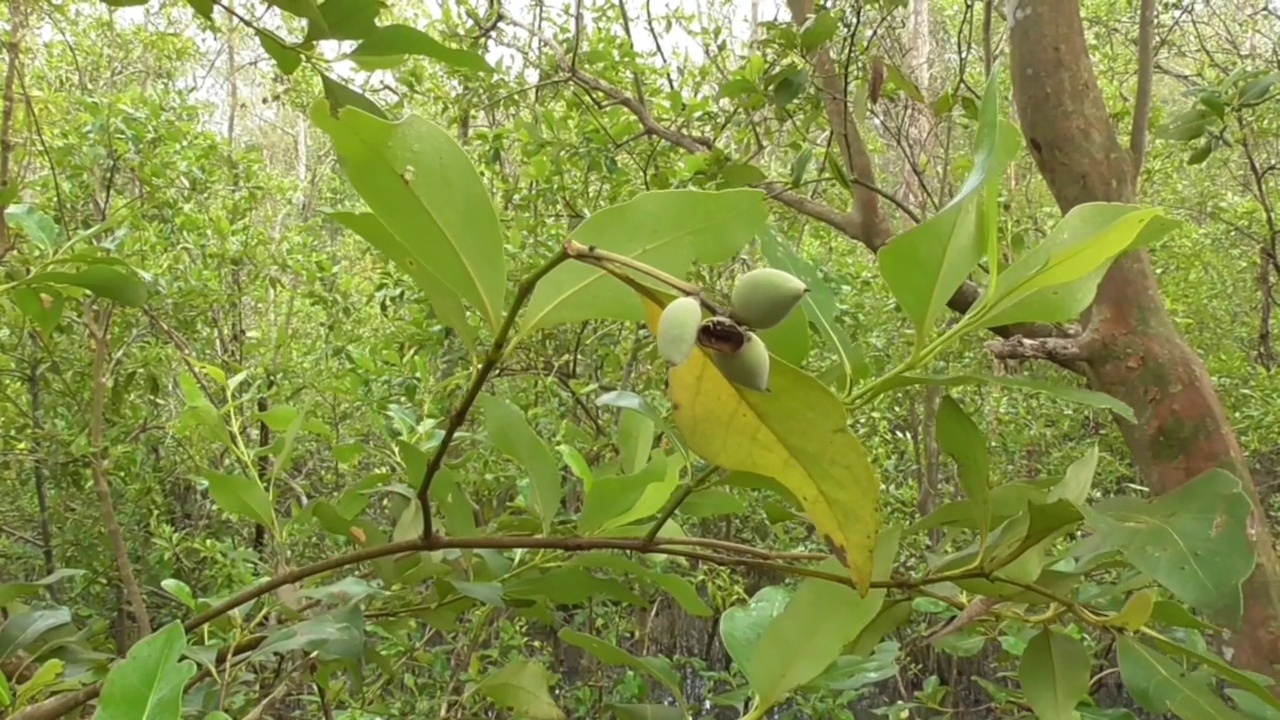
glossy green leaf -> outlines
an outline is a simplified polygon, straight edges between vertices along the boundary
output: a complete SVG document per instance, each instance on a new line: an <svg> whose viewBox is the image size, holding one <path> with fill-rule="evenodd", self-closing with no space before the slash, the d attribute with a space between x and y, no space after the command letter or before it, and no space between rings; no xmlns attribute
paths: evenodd
<svg viewBox="0 0 1280 720"><path fill-rule="evenodd" d="M205 469L199 477L206 481L212 499L221 509L229 514L261 524L271 530L276 529L276 516L273 502L259 480L239 474L227 474Z"/></svg>
<svg viewBox="0 0 1280 720"><path fill-rule="evenodd" d="M721 641L732 660L747 677L751 677L750 667L758 643L773 619L782 613L792 596L791 592L783 586L766 586L753 595L746 604L731 606L721 615L718 630Z"/></svg>
<svg viewBox="0 0 1280 720"><path fill-rule="evenodd" d="M1243 672L1216 655L1209 652L1203 652L1160 636L1146 635L1143 640L1169 656L1180 656L1195 663L1203 664L1224 680L1235 685L1266 707L1272 713L1280 713L1280 699L1271 693L1274 681L1264 676Z"/></svg>
<svg viewBox="0 0 1280 720"><path fill-rule="evenodd" d="M716 264L730 259L764 228L768 210L764 193L753 188L713 192L697 190L672 190L645 192L628 201L595 212L570 233L570 240L633 258L677 277L684 277L694 262ZM602 270L577 262L563 263L542 279L533 293L520 323L523 332L591 319L644 320L644 312L633 291Z"/></svg>
<svg viewBox="0 0 1280 720"><path fill-rule="evenodd" d="M498 705L513 711L517 716L531 720L564 720L567 716L555 703L551 696L549 686L552 676L542 664L527 660L516 660L489 674L477 684L476 689Z"/></svg>
<svg viewBox="0 0 1280 720"><path fill-rule="evenodd" d="M262 48L273 61L281 73L286 76L290 76L300 67L302 60L301 54L295 49L287 46L274 34L260 29L255 29L255 34Z"/></svg>
<svg viewBox="0 0 1280 720"><path fill-rule="evenodd" d="M70 624L72 620L69 610L62 607L45 609L31 610L10 616L0 628L0 661L7 659L26 648L51 630Z"/></svg>
<svg viewBox="0 0 1280 720"><path fill-rule="evenodd" d="M1107 394L1082 388L1058 385L1034 378L1007 376L990 376L974 374L962 374L943 376L931 376L915 374L903 374L894 377L886 386L885 390L918 385L935 385L950 387L969 385L988 384L1046 394L1070 402L1113 412L1130 422L1137 422L1132 409L1123 402Z"/></svg>
<svg viewBox="0 0 1280 720"><path fill-rule="evenodd" d="M638 561L618 554L601 552L589 552L575 555L568 562L568 566L608 569L630 575L661 589L670 595L680 606L683 611L696 617L710 617L715 614L702 598L692 583L678 575L646 567Z"/></svg>
<svg viewBox="0 0 1280 720"><path fill-rule="evenodd" d="M54 331L63 314L65 307L65 298L62 293L51 287L47 286L39 290L27 287L17 287L12 290L10 297L21 312L31 320L41 332L48 336Z"/></svg>
<svg viewBox="0 0 1280 720"><path fill-rule="evenodd" d="M833 38L839 29L839 22L831 12L823 10L806 21L800 32L801 49L806 53L812 52L825 44Z"/></svg>
<svg viewBox="0 0 1280 720"><path fill-rule="evenodd" d="M1075 319L1092 302L1099 282L1114 259L1134 246L1148 245L1177 227L1175 221L1161 214L1160 210L1115 203L1085 203L1073 207L1059 222L1044 241L1014 262L999 278L993 292L989 289L975 306L982 327L993 327L1022 322L1055 322Z"/></svg>
<svg viewBox="0 0 1280 720"><path fill-rule="evenodd" d="M0 607L8 606L15 600L26 598L39 593L42 589L68 578L80 576L86 574L86 570L70 568L62 568L38 580L32 581L20 581L0 583Z"/></svg>
<svg viewBox="0 0 1280 720"><path fill-rule="evenodd" d="M938 213L895 237L877 253L877 262L883 278L916 327L918 345L922 344L951 297L986 253L986 237L983 231L983 191L988 183L998 182L1021 148L1021 136L1017 127L999 115L999 85L993 74L984 95L975 142L972 169L964 185L955 197Z"/></svg>
<svg viewBox="0 0 1280 720"><path fill-rule="evenodd" d="M360 40L369 37L377 30L376 19L385 6L383 0L324 0L318 8L325 22L325 27L310 26L306 40L312 41L321 39Z"/></svg>
<svg viewBox="0 0 1280 720"><path fill-rule="evenodd" d="M421 263L455 293L477 309L492 331L497 331L505 312L506 278L504 249L505 235L499 223L493 202L470 160L450 131L413 114L397 122L387 122L357 109L343 108L334 118L323 101L312 106L311 120L330 137L348 180L390 232L400 241L409 262Z"/></svg>
<svg viewBox="0 0 1280 720"><path fill-rule="evenodd" d="M1228 627L1236 627L1242 614L1243 602L1241 585L1255 567L1255 552L1248 536L1249 518L1252 506L1238 479L1226 471L1213 468L1175 490L1150 500L1128 497L1114 497L1093 506L1082 507L1086 522L1107 546L1121 552L1130 564L1153 578L1185 603L1209 615Z"/></svg>
<svg viewBox="0 0 1280 720"><path fill-rule="evenodd" d="M29 239L39 246L43 250L52 250L57 246L60 233L57 225L53 219L32 205L24 203L15 203L4 208L5 219L11 228L18 229Z"/></svg>
<svg viewBox="0 0 1280 720"><path fill-rule="evenodd" d="M936 420L936 431L939 448L954 460L957 466L959 479L972 508L980 531L984 536L990 527L991 517L989 498L990 461L987 438L959 404L949 395L944 395L939 403Z"/></svg>
<svg viewBox="0 0 1280 720"><path fill-rule="evenodd" d="M771 266L789 272L802 280L809 290L802 301L805 316L829 341L846 374L846 385L870 375L871 371L864 357L847 332L847 322L839 318L839 308L835 295L815 268L801 257L770 228L765 230L760 236L760 250Z"/></svg>
<svg viewBox="0 0 1280 720"><path fill-rule="evenodd" d="M409 25L393 24L379 27L369 35L349 54L348 58L357 62L365 58L407 55L429 57L452 67L493 73L493 68L481 54L471 50L448 47L428 34Z"/></svg>
<svg viewBox="0 0 1280 720"><path fill-rule="evenodd" d="M855 639L880 610L886 591L882 589L873 590L864 597L847 585L816 578L805 578L780 614L770 621L752 652L751 661L743 670L762 707L770 707L778 703L791 691L816 678L841 655L844 647ZM898 531L891 529L880 534L876 550L874 580L884 580L889 576L897 551ZM839 562L833 558L818 567L833 574L843 574Z"/></svg>
<svg viewBox="0 0 1280 720"><path fill-rule="evenodd" d="M184 685L196 672L195 662L181 659L186 643L185 633L180 622L175 621L146 637L130 648L124 660L112 666L103 683L98 707L93 720L180 720Z"/></svg>
<svg viewBox="0 0 1280 720"><path fill-rule="evenodd" d="M1211 110L1198 106L1189 110L1179 113L1167 121L1157 125L1153 133L1157 138L1179 142L1185 142L1197 139L1205 135L1215 118Z"/></svg>
<svg viewBox="0 0 1280 720"><path fill-rule="evenodd" d="M1076 705L1088 696L1091 664L1088 652L1080 641L1046 626L1030 640L1020 660L1018 671L1019 679L1026 701L1040 720L1074 720Z"/></svg>
<svg viewBox="0 0 1280 720"><path fill-rule="evenodd" d="M1069 466L1062 481L1050 489L1048 497L1050 501L1064 499L1076 505L1086 504L1093 481L1099 458L1098 446L1096 442L1084 456Z"/></svg>
<svg viewBox="0 0 1280 720"><path fill-rule="evenodd" d="M363 616L357 601L349 603L332 611L312 617L297 624L276 630L254 651L253 658L301 651L318 653L319 658L327 660L352 660L363 656L364 635Z"/></svg>
<svg viewBox="0 0 1280 720"><path fill-rule="evenodd" d="M481 395L479 403L484 412L486 429L490 442L504 453L519 463L528 474L533 492L533 511L542 521L544 533L549 531L559 510L563 496L562 477L559 463L550 449L527 422L522 412L512 404L489 395Z"/></svg>
<svg viewBox="0 0 1280 720"><path fill-rule="evenodd" d="M693 517L702 518L743 513L748 510L747 504L728 491L718 488L710 488L693 492L680 504L679 513Z"/></svg>
<svg viewBox="0 0 1280 720"><path fill-rule="evenodd" d="M322 86L324 98L328 105L328 114L335 119L343 108L354 108L380 120L391 122L391 119L381 107L371 99L357 90L331 77L326 73L317 71ZM317 111L313 105L313 114ZM320 112L325 111L321 107Z"/></svg>
<svg viewBox="0 0 1280 720"><path fill-rule="evenodd" d="M606 529L621 526L650 516L659 511L677 487L678 479L669 472L667 456L657 453L648 464L636 474L596 478L586 493L578 523L579 532L588 535Z"/></svg>
<svg viewBox="0 0 1280 720"><path fill-rule="evenodd" d="M505 583L505 594L507 598L542 598L553 604L574 605L585 603L594 599L609 599L637 606L644 606L648 604L628 585L611 578L599 577L580 567L565 566L537 575L526 574Z"/></svg>
<svg viewBox="0 0 1280 720"><path fill-rule="evenodd" d="M619 422L617 443L620 456L621 467L623 474L635 474L649 462L655 436L655 424L653 420L640 412L629 410L622 410L619 414Z"/></svg>
<svg viewBox="0 0 1280 720"><path fill-rule="evenodd" d="M565 627L558 632L558 636L562 641L586 651L605 664L629 668L643 675L647 675L658 681L670 691L682 708L686 703L682 689L682 679L668 659L659 657L638 657L607 641Z"/></svg>
<svg viewBox="0 0 1280 720"><path fill-rule="evenodd" d="M1158 714L1171 712L1184 720L1245 720L1243 716L1230 708L1220 699L1215 690L1206 684L1203 678L1188 674L1183 666L1132 636L1120 636L1117 642L1119 667L1122 679L1131 696L1146 710Z"/></svg>
<svg viewBox="0 0 1280 720"><path fill-rule="evenodd" d="M476 508L452 469L443 466L434 477L429 491L433 508L439 511L443 518L443 530L450 537L470 537L478 534L476 520Z"/></svg>
<svg viewBox="0 0 1280 720"><path fill-rule="evenodd" d="M97 296L131 307L140 307L145 304L148 296L147 286L137 275L119 268L101 264L92 264L74 272L58 271L37 272L18 283L18 287L73 286L85 289Z"/></svg>
<svg viewBox="0 0 1280 720"><path fill-rule="evenodd" d="M793 311L779 324L766 330L758 331L758 335L766 344L770 353L792 365L799 367L803 365L809 353L809 324L804 312Z"/></svg>
<svg viewBox="0 0 1280 720"><path fill-rule="evenodd" d="M214 6L212 0L185 0L188 6L192 8L200 17L210 21L213 19L213 10Z"/></svg>

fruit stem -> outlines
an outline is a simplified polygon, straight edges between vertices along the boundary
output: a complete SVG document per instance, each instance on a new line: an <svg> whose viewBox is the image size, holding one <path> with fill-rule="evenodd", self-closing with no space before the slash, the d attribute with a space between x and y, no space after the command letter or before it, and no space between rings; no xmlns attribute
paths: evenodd
<svg viewBox="0 0 1280 720"><path fill-rule="evenodd" d="M701 288L695 285L632 258L592 246L587 246L570 239L564 243L564 250L569 257L580 260L591 259L617 264L657 280L686 295L698 297L701 293Z"/></svg>

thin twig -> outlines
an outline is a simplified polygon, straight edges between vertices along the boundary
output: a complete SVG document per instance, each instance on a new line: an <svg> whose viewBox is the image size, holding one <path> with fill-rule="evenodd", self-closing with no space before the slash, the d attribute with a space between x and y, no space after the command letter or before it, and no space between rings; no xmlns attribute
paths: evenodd
<svg viewBox="0 0 1280 720"><path fill-rule="evenodd" d="M457 432L466 421L471 409L488 379L504 356L507 342L520 312L540 280L561 264L569 259L569 255L563 248L533 273L522 280L516 291L506 315L481 365L475 372L465 396L453 413L441 439L425 470L417 495L423 514L423 539L429 538L434 534L429 492L433 480L443 464L445 455L449 449Z"/></svg>

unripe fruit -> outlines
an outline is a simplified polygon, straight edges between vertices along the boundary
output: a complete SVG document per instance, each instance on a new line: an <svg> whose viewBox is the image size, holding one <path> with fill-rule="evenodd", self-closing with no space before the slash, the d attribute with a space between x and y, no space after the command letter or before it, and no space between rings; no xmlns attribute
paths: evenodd
<svg viewBox="0 0 1280 720"><path fill-rule="evenodd" d="M695 346L702 320L702 312L700 303L696 298L685 296L676 299L669 303L661 314L658 323L656 342L660 355L671 365L679 365L689 358Z"/></svg>
<svg viewBox="0 0 1280 720"><path fill-rule="evenodd" d="M765 342L754 333L747 332L745 342L737 352L731 353L712 352L712 358L714 363L726 379L733 383L756 391L769 392L770 356Z"/></svg>
<svg viewBox="0 0 1280 720"><path fill-rule="evenodd" d="M715 316L702 321L698 331L697 338L698 344L707 349L720 353L729 354L736 353L743 346L747 339L746 330L728 317Z"/></svg>
<svg viewBox="0 0 1280 720"><path fill-rule="evenodd" d="M809 290L802 281L789 273L773 268L758 268L738 277L731 295L730 317L748 327L759 330L769 329L781 323L799 303Z"/></svg>

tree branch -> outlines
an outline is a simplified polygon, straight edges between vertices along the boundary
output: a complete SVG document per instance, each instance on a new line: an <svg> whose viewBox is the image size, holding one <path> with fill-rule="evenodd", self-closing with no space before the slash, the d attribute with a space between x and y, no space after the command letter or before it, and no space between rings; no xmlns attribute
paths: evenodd
<svg viewBox="0 0 1280 720"><path fill-rule="evenodd" d="M1145 158L1152 100L1153 75L1154 71L1155 0L1140 0L1140 11L1137 54L1138 72L1134 115L1130 131L1129 149L1132 171L1133 185L1137 186Z"/></svg>

